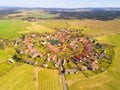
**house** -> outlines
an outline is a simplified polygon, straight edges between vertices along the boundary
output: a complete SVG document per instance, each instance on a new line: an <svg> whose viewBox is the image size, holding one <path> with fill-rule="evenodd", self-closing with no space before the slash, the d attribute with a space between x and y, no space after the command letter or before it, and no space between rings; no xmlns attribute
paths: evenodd
<svg viewBox="0 0 120 90"><path fill-rule="evenodd" d="M22 54L23 52L19 49L16 50L18 54Z"/></svg>
<svg viewBox="0 0 120 90"><path fill-rule="evenodd" d="M46 68L48 67L48 64L43 64L43 67Z"/></svg>
<svg viewBox="0 0 120 90"><path fill-rule="evenodd" d="M89 69L94 71L98 69L99 68L97 64L94 62L92 62L91 67L90 65Z"/></svg>
<svg viewBox="0 0 120 90"><path fill-rule="evenodd" d="M65 64L65 60L64 58L61 62L61 65L64 65Z"/></svg>
<svg viewBox="0 0 120 90"><path fill-rule="evenodd" d="M37 65L37 62L33 62L29 60L26 60L25 63L33 65Z"/></svg>
<svg viewBox="0 0 120 90"><path fill-rule="evenodd" d="M55 62L54 61L54 66L57 67L59 66L59 64Z"/></svg>
<svg viewBox="0 0 120 90"><path fill-rule="evenodd" d="M82 66L81 70L84 71L88 69L87 66Z"/></svg>
<svg viewBox="0 0 120 90"><path fill-rule="evenodd" d="M73 63L78 64L79 60L78 58L74 57L72 57L72 59Z"/></svg>
<svg viewBox="0 0 120 90"><path fill-rule="evenodd" d="M63 73L68 74L74 74L78 73L78 70L76 69L65 69L65 72Z"/></svg>
<svg viewBox="0 0 120 90"><path fill-rule="evenodd" d="M11 59L6 60L12 63L13 63L15 62Z"/></svg>

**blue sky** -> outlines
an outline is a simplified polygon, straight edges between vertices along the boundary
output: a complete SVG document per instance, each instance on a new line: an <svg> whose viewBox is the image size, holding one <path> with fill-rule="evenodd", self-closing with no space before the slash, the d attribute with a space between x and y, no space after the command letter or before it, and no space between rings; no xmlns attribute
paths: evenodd
<svg viewBox="0 0 120 90"><path fill-rule="evenodd" d="M65 8L76 8L91 7L120 7L120 0L0 0L0 6L9 6L24 7L50 7Z"/></svg>

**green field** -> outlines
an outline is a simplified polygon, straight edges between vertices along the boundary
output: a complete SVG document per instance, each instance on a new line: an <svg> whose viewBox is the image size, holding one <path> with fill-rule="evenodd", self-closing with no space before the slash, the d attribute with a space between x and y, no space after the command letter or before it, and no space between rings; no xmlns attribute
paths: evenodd
<svg viewBox="0 0 120 90"><path fill-rule="evenodd" d="M15 38L20 36L22 34L18 32L26 30L25 28L31 24L28 23L23 21L17 20L1 20L0 23L0 38Z"/></svg>
<svg viewBox="0 0 120 90"><path fill-rule="evenodd" d="M10 55L5 52L6 51L0 50L0 63L4 62L11 57L10 56Z"/></svg>
<svg viewBox="0 0 120 90"><path fill-rule="evenodd" d="M34 32L37 33L35 32L42 33L49 32L53 32L54 30L41 25L36 23L26 22L28 21L16 20L1 20L0 23L0 38L4 38L9 39L17 38L21 36L21 34L30 33Z"/></svg>

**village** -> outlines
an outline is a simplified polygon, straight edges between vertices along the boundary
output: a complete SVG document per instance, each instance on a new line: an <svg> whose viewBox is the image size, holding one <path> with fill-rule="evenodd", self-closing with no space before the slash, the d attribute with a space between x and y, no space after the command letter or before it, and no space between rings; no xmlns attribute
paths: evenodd
<svg viewBox="0 0 120 90"><path fill-rule="evenodd" d="M62 67L61 72L67 74L77 73L78 70L83 71L87 70L91 70L94 71L99 69L99 59L105 56L105 51L102 44L97 43L96 40L95 40L88 36L82 35L82 30L72 30L59 29L56 33L48 34L50 33L45 33L41 35L39 34L33 33L35 34L28 34L24 35L20 38L14 41L14 46L16 49L16 54L14 55L14 59L19 62L22 62L36 66L39 66L45 68L58 68ZM64 67L69 64L72 66L68 68ZM74 66L76 67L71 67Z"/></svg>

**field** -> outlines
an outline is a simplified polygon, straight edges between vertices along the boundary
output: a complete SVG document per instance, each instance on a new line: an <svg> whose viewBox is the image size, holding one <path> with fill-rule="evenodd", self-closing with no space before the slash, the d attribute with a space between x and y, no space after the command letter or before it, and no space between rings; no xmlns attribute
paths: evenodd
<svg viewBox="0 0 120 90"><path fill-rule="evenodd" d="M14 68L8 72L0 78L0 90L62 90L60 75L58 75L58 71L55 71L46 69L42 69L35 67L34 67L30 65L24 65L26 64L19 66ZM38 73L39 71L39 75Z"/></svg>
<svg viewBox="0 0 120 90"><path fill-rule="evenodd" d="M22 34L18 32L22 31L26 30L26 27L30 25L29 23L19 20L1 20L0 23L0 38L15 38L20 36Z"/></svg>
<svg viewBox="0 0 120 90"><path fill-rule="evenodd" d="M39 72L38 76L39 74L39 82L40 80L39 85L39 90L64 90L62 88L61 75L57 73L59 72L57 70L43 69Z"/></svg>
<svg viewBox="0 0 120 90"><path fill-rule="evenodd" d="M112 64L108 70L107 71L91 77L87 78L80 72L78 74L72 75L66 75L66 80L68 87L69 90L120 90L120 68L119 70L120 62L120 21L114 21L116 20L111 21L107 21L89 20L80 20L82 21L76 20L44 20L40 22L30 22L18 20L1 20L0 23L0 38L6 38L8 39L17 38L21 36L21 34L27 33L31 33L35 32L42 33L49 32L51 33L55 31L55 28L68 28L72 30L76 29L80 30L83 29L83 33L89 35L93 36L98 42L114 46L114 56ZM62 87L61 78L58 71L49 69L44 69L24 64L19 66L13 65L9 63L5 63L8 58L10 58L13 53L12 48L7 48L4 50L0 50L0 90L60 90L64 89Z"/></svg>
<svg viewBox="0 0 120 90"><path fill-rule="evenodd" d="M0 63L5 62L9 57L10 59L10 55L5 52L6 51L0 50Z"/></svg>
<svg viewBox="0 0 120 90"><path fill-rule="evenodd" d="M50 14L45 12L41 10L19 10L18 13L10 14L9 14L5 17L8 17L6 18L11 17L19 19L24 19L31 18L31 17L35 19L40 19L38 18L45 19L49 19L57 17L59 15L54 14Z"/></svg>
<svg viewBox="0 0 120 90"><path fill-rule="evenodd" d="M53 28L53 29L56 28L67 28L71 30L84 30L83 33L87 35L96 36L108 35L120 32L120 21L114 20L108 21L92 20L47 20L45 21L41 21L40 24L46 27Z"/></svg>
<svg viewBox="0 0 120 90"><path fill-rule="evenodd" d="M16 20L1 20L0 23L0 38L4 38L9 39L17 38L21 36L21 34L28 33L36 32L41 33L49 32L53 32L54 30L43 26L39 24L35 23L27 22L28 21Z"/></svg>

